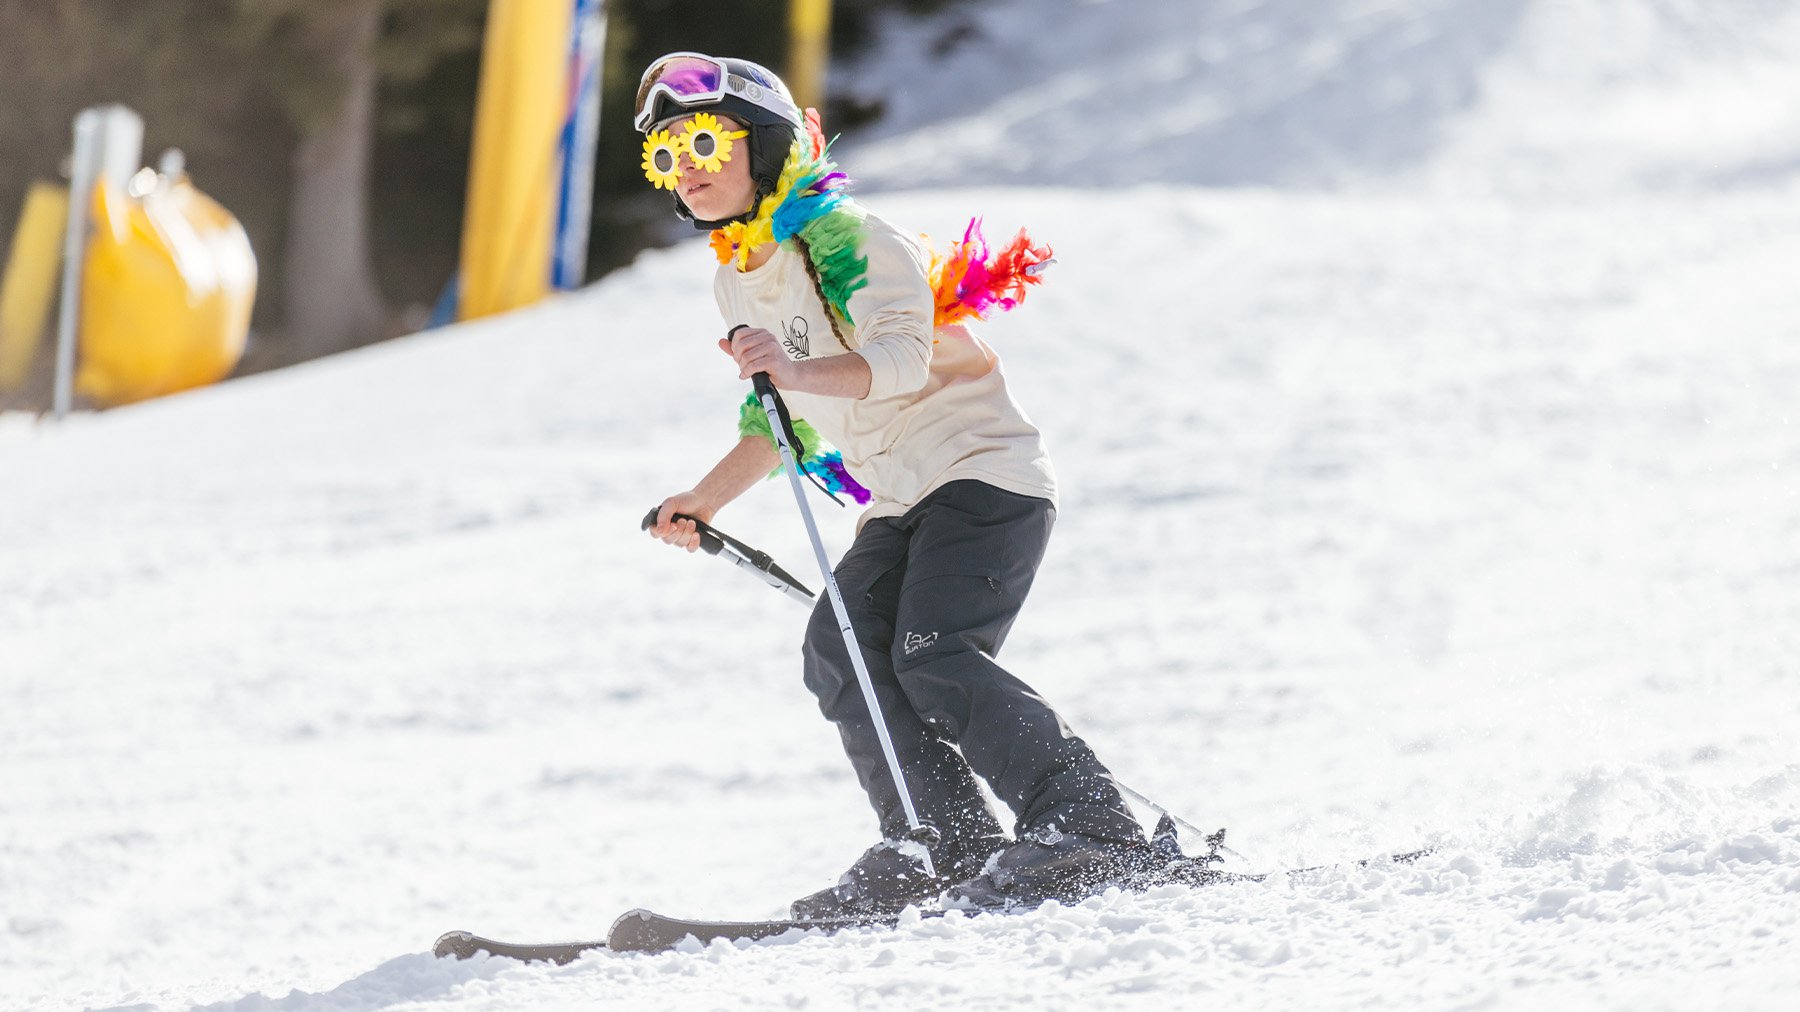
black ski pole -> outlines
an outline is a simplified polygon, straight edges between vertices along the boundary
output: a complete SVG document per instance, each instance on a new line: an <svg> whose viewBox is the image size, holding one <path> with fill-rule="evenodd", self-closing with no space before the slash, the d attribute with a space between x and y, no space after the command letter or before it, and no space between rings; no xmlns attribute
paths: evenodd
<svg viewBox="0 0 1800 1012"><path fill-rule="evenodd" d="M729 562L791 598L810 607L816 595L775 563L772 557L722 532L696 517L676 512L671 519L685 519L693 522L699 535L701 551ZM652 507L641 523L641 530L648 530L655 525L661 506Z"/></svg>

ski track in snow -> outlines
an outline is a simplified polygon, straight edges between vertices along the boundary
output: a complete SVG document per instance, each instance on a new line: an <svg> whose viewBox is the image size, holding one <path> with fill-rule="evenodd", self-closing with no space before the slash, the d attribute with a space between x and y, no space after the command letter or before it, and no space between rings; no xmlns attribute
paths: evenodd
<svg viewBox="0 0 1800 1012"><path fill-rule="evenodd" d="M1800 384L1800 184L1776 171L1725 187L1652 186L1567 194L1442 185L1475 141L1455 124L1432 187L1315 191L1156 185L1101 191L1039 186L872 194L874 210L947 239L978 212L996 237L1024 224L1058 247L1058 266L1022 310L984 330L1055 456L1065 496L1051 555L1002 659L1048 695L1125 781L1227 839L1257 869L1329 864L1430 844L1418 864L1326 869L1291 881L1100 897L1075 907L646 956L594 955L563 968L430 958L430 942L451 927L517 940L593 937L632 905L700 916L764 916L825 883L871 839L865 803L798 677L799 608L714 562L654 546L636 528L649 505L692 482L729 442L741 389L716 351L704 245L675 246L551 305L50 428L0 418L0 692L0 1009L855 1008L1785 1008L1800 979L1800 447L1791 398ZM810 553L784 483L767 483L718 519L804 578ZM1488 78L1575 89L1576 70L1542 70L1562 5L1525 5ZM1515 83L1465 113L1493 128L1531 87ZM815 499L833 554L849 544L853 515ZM1141 34L1096 37L1115 49L1176 15L1148 4ZM1649 30L1622 33L1628 54L1665 53ZM1714 5L1763 28L1777 5Z"/></svg>

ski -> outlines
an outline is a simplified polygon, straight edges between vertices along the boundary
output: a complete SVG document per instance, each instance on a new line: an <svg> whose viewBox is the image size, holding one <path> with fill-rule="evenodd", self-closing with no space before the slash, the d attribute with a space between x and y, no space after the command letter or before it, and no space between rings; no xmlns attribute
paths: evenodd
<svg viewBox="0 0 1800 1012"><path fill-rule="evenodd" d="M689 935L703 943L716 939L737 940L756 940L774 937L792 931L814 931L828 934L854 928L893 928L899 923L900 915L820 920L777 919L742 921L714 921L677 918L641 908L630 910L616 919L606 939L544 943L520 943L490 939L462 930L447 932L436 941L432 953L439 958L467 959L483 954L529 962L547 962L562 966L591 951L654 953L673 950ZM922 917L942 916L943 911L924 911Z"/></svg>
<svg viewBox="0 0 1800 1012"><path fill-rule="evenodd" d="M828 919L780 919L741 921L722 921L683 919L640 908L626 912L614 922L607 939L608 948L617 952L657 953L672 950L690 936L703 944L720 938L730 941L767 939L794 931L830 934L858 928L895 928L900 920L900 914ZM927 918L943 916L943 911L921 911L920 916Z"/></svg>
<svg viewBox="0 0 1800 1012"><path fill-rule="evenodd" d="M588 951L606 949L609 944L604 940L577 941L550 943L512 943L485 938L464 930L455 930L440 936L433 948L434 955L439 958L453 957L460 960L468 959L480 954L509 958L526 962L547 962L562 966L573 961Z"/></svg>
<svg viewBox="0 0 1800 1012"><path fill-rule="evenodd" d="M1396 864L1412 864L1435 853L1438 848L1426 847L1415 851L1393 853L1379 857L1362 859L1350 863L1352 867L1365 868L1380 862ZM1326 864L1287 870L1284 874L1290 879L1314 873L1331 871L1345 866L1341 864ZM1270 877L1269 874L1254 876L1258 882Z"/></svg>
<svg viewBox="0 0 1800 1012"><path fill-rule="evenodd" d="M671 951L690 936L703 944L719 938L731 941L768 939L794 931L831 934L858 929L894 929L900 922L901 914L835 919L778 919L743 921L719 921L679 918L640 908L629 911L615 921L604 944L610 951L652 953ZM1265 873L1232 872L1210 867L1203 862L1191 862L1178 872L1172 867L1160 884L1183 884L1200 887L1238 882L1262 882L1279 875L1292 879L1342 868L1343 864L1329 864ZM1434 852L1428 848L1351 862L1353 867L1364 867L1383 861L1408 865ZM975 907L961 910L967 916L1023 913L1040 906L1040 902L1016 902L1004 907ZM919 910L920 919L944 917L946 909Z"/></svg>
<svg viewBox="0 0 1800 1012"><path fill-rule="evenodd" d="M529 962L569 963L587 952L602 950L619 953L658 953L672 951L690 936L703 945L716 939L752 941L776 937L793 931L831 934L858 929L893 929L901 922L901 914L829 919L780 919L729 921L678 918L639 907L617 917L605 939L548 943L515 943L489 939L464 931L450 931L439 938L433 949L435 956L467 959L481 953ZM1189 865L1185 874L1172 875L1162 881L1200 887L1235 882L1262 882L1279 875L1292 879L1344 867L1338 863L1266 873L1227 872L1198 863ZM1430 848L1350 862L1353 867L1366 867L1379 861L1408 865L1435 852ZM1036 907L1036 903L1019 903L1007 907L967 909L966 915L1022 913ZM927 919L945 916L946 910L922 910L918 916Z"/></svg>

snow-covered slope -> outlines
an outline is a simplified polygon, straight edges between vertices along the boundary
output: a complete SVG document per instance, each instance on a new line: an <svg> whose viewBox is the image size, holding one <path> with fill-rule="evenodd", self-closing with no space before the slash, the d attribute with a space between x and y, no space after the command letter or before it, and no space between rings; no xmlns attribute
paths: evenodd
<svg viewBox="0 0 1800 1012"><path fill-rule="evenodd" d="M1621 188L1700 189L1790 179L1800 172L1800 6L1781 0L1043 0L996 0L953 7L950 15L927 21L896 19L880 52L835 72L834 85L886 111L876 126L845 136L845 149L871 186L965 185L971 179L1109 187L1143 182L1591 194Z"/></svg>
<svg viewBox="0 0 1800 1012"><path fill-rule="evenodd" d="M1057 700L1123 776L1268 866L1336 860L1428 843L1444 850L1416 867L1330 874L1304 884L1118 898L1003 922L946 922L879 937L585 962L554 972L494 962L436 966L422 952L447 927L534 937L592 934L625 905L756 916L827 879L871 833L853 783L796 677L798 609L709 560L662 549L635 532L644 509L697 474L729 436L736 387L711 345L702 247L659 253L560 305L6 441L4 656L3 1004L27 1007L233 1002L235 1008L516 1007L531 1001L624 1008L917 1007L942 1001L985 1007L1170 1007L1203 990L1220 1007L1591 1005L1772 1007L1799 978L1800 768L1794 765L1798 438L1790 422L1800 301L1784 278L1800 249L1792 200L1740 197L1566 208L1159 192L1169 214L1129 234L1105 227L1139 198L1046 191L921 194L879 202L890 214L944 232L968 209L1034 225L1063 246L1055 282L990 332L1055 450L1069 492L1054 554L1005 658ZM769 484L720 521L799 568L807 557L784 487ZM840 548L851 518L827 522Z"/></svg>
<svg viewBox="0 0 1800 1012"><path fill-rule="evenodd" d="M1800 188L1776 172L1721 186L1628 190L1576 200L1373 188L1334 193L1148 185L1112 193L1054 186L875 194L876 210L944 237L981 212L995 234L1024 223L1058 247L1058 267L1023 309L986 330L1054 453L1067 494L1051 556L1003 659L1052 698L1127 782L1229 840L1257 868L1335 862L1428 843L1439 852L1415 865L1326 872L1298 882L1103 898L1014 918L945 919L883 934L586 960L561 969L430 959L431 939L452 926L529 939L594 935L625 906L754 917L823 884L870 841L872 820L797 675L798 608L711 560L666 550L637 533L645 509L693 480L729 441L740 387L716 349L704 246L670 248L553 305L56 427L0 426L0 1008L434 1008L1785 1008L1800 979L1800 445L1791 398L1800 381ZM760 487L718 521L803 574L809 554L785 485ZM1169 45L1185 3L1132 5L1143 21L1111 47ZM854 517L819 502L832 548L846 546ZM1521 25L1574 8L1531 4Z"/></svg>

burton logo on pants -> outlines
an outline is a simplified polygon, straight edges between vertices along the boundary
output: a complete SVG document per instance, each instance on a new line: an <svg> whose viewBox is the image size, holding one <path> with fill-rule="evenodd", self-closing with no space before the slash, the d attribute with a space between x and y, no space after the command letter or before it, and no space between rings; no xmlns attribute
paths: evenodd
<svg viewBox="0 0 1800 1012"><path fill-rule="evenodd" d="M918 650L933 645L938 639L939 633L935 631L923 636L911 632L907 633L904 642L904 653L910 655Z"/></svg>

